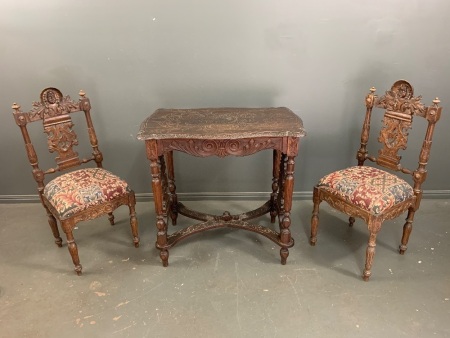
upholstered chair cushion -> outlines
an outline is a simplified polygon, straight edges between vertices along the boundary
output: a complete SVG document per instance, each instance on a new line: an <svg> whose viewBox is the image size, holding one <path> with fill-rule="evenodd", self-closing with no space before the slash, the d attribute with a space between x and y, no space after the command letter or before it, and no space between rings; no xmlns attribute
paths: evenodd
<svg viewBox="0 0 450 338"><path fill-rule="evenodd" d="M387 209L410 198L414 195L412 187L405 181L385 171L375 168L367 166L355 166L334 172L324 177L319 181L318 185L321 189L325 189L331 193L339 196L343 199L366 210L375 215L380 214Z"/></svg>
<svg viewBox="0 0 450 338"><path fill-rule="evenodd" d="M127 193L130 191L128 184L117 176L114 175L108 171L101 168L86 168L67 173L56 178L51 181L45 186L44 193L45 198L53 205L58 214L61 219L67 219L75 214L84 210L91 206L100 204L118 197Z"/></svg>

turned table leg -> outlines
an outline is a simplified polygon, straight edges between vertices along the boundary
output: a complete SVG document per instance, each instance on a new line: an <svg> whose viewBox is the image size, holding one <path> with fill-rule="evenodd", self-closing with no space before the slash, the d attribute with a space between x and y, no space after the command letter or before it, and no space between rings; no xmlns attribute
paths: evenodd
<svg viewBox="0 0 450 338"><path fill-rule="evenodd" d="M282 153L279 159L279 168L280 168L278 184L277 204L278 210L278 214L280 217L284 215L284 187L285 183L286 163L286 154ZM279 222L279 230L281 231L282 227L281 222L282 224L282 219L280 219Z"/></svg>
<svg viewBox="0 0 450 338"><path fill-rule="evenodd" d="M166 248L167 240L167 226L164 218L163 201L163 191L162 187L160 165L157 158L151 158L150 161L150 168L152 179L152 188L155 206L155 211L157 220L156 222L156 226L158 230L157 235L156 247L160 250L160 256L162 260L163 266L168 266L168 260L169 254Z"/></svg>
<svg viewBox="0 0 450 338"><path fill-rule="evenodd" d="M271 223L274 223L278 214L278 204L277 206L278 196L279 182L280 170L281 152L277 149L273 150L273 171L272 186L271 203L270 208Z"/></svg>
<svg viewBox="0 0 450 338"><path fill-rule="evenodd" d="M284 198L284 213L283 218L281 223L280 238L281 242L287 246L291 241L291 233L289 228L291 224L291 218L290 213L292 206L292 201L294 178L294 164L295 166L294 156L288 156L285 175L285 179L283 188ZM286 264L286 261L289 254L287 247L282 247L280 250L281 264Z"/></svg>
<svg viewBox="0 0 450 338"><path fill-rule="evenodd" d="M164 219L168 220L167 219L168 211L168 206L169 202L167 197L167 193L168 189L167 190L168 185L168 181L166 171L166 165L164 155L159 156L159 157L160 170L160 174L162 189L163 198L162 203L163 213Z"/></svg>
<svg viewBox="0 0 450 338"><path fill-rule="evenodd" d="M170 209L169 211L173 226L174 224L175 226L177 222L178 212L177 207L178 201L176 192L175 177L174 172L173 151L169 151L166 156L167 160L168 180L168 187L170 195Z"/></svg>

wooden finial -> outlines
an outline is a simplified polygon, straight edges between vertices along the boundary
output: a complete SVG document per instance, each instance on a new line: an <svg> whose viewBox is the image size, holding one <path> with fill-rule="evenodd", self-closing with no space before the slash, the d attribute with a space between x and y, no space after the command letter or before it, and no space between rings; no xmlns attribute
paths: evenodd
<svg viewBox="0 0 450 338"><path fill-rule="evenodd" d="M79 94L83 99L86 94L82 89L79 91Z"/></svg>
<svg viewBox="0 0 450 338"><path fill-rule="evenodd" d="M13 109L17 111L20 109L20 105L16 104L18 103L13 103L12 108Z"/></svg>
<svg viewBox="0 0 450 338"><path fill-rule="evenodd" d="M371 87L370 90L371 93L373 94L376 90L376 88L375 87Z"/></svg>
<svg viewBox="0 0 450 338"><path fill-rule="evenodd" d="M437 106L440 102L439 98L437 96L433 101L433 103Z"/></svg>

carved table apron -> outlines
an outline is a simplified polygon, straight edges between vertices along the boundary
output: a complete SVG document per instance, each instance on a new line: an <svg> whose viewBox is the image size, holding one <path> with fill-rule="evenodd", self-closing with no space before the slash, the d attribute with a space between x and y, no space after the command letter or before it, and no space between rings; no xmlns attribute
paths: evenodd
<svg viewBox="0 0 450 338"><path fill-rule="evenodd" d="M141 124L138 139L145 141L148 160L149 158L156 217L157 237L156 246L159 250L163 265L168 266L169 249L182 239L196 233L215 228L228 227L243 229L258 233L268 238L280 246L281 264L285 264L289 253L288 249L295 244L290 231L295 157L297 156L300 138L305 135L301 119L289 109L283 108L213 108L191 109L158 109ZM229 155L240 156L247 156L266 149L273 149L273 164L272 191L269 200L257 209L237 215L232 215L226 211L220 216L206 214L189 209L177 199L174 173L173 150L179 151L199 157L215 156L224 157ZM169 216L175 226L178 214L201 221L201 223L186 227L169 235L167 224ZM279 232L248 221L270 212L272 224L278 218Z"/></svg>

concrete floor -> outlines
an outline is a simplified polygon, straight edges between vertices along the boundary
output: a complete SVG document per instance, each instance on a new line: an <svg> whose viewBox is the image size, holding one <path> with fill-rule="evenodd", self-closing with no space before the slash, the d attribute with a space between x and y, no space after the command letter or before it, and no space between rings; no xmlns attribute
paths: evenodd
<svg viewBox="0 0 450 338"><path fill-rule="evenodd" d="M219 229L193 236L171 249L168 269L162 267L156 250L153 205L149 202L138 203L137 210L140 223L141 248L132 247L126 207L119 208L115 213L117 224L110 228L107 218L81 223L75 233L84 274L77 277L65 244L61 250L55 246L42 207L38 204L0 204L0 337L296 337L450 337L450 200L424 200L415 222L407 253L403 257L397 253L403 218L385 223L378 237L378 243L371 280L366 284L360 277L363 269L367 235L364 223L358 219L353 229L347 228L346 217L322 203L318 245L311 248L308 243L309 222L312 205L311 201L295 201L292 230L296 242L285 266L279 265L279 248L264 237L243 230ZM190 207L221 214L225 210L237 213L259 206L261 201L211 201L207 202L185 202ZM267 215L261 222L270 226ZM187 219L180 216L180 225Z"/></svg>

